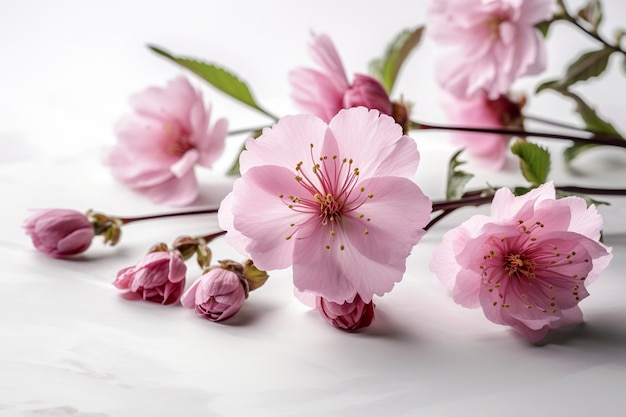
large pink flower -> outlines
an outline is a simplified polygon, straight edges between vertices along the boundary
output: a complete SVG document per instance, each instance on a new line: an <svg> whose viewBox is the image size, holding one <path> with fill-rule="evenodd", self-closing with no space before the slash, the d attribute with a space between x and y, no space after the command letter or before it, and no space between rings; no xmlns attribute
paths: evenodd
<svg viewBox="0 0 626 417"><path fill-rule="evenodd" d="M224 150L228 122L224 119L218 120L212 128L209 124L210 109L204 105L201 93L193 88L185 77L179 77L169 82L165 88L151 87L131 97L131 104L135 112L125 116L118 122L116 129L118 143L109 155L106 162L111 168L115 178L131 188L145 194L156 202L177 206L188 205L198 197L198 185L194 170L195 164L210 168Z"/></svg>
<svg viewBox="0 0 626 417"><path fill-rule="evenodd" d="M519 102L515 102L505 95L493 100L489 99L484 92L479 93L477 97L468 99L461 99L444 92L442 102L443 107L446 112L450 124L473 127L487 128L522 127L522 119L521 108L524 103L524 98ZM505 163L511 135L503 135L467 132L456 132L452 134L453 142L467 149L469 154L485 165L495 170L501 169Z"/></svg>
<svg viewBox="0 0 626 417"><path fill-rule="evenodd" d="M327 35L313 35L313 42L310 46L310 52L316 64L320 66L321 70L306 68L299 68L290 72L289 79L293 89L292 98L302 111L318 116L324 121L328 123L341 109L361 106L378 110L383 114L392 115L393 107L388 95L381 83L368 75L356 74L352 85L348 80L344 67L332 41Z"/></svg>
<svg viewBox="0 0 626 417"><path fill-rule="evenodd" d="M544 42L534 24L551 18L555 0L433 0L429 11L427 30L434 41L446 48L437 65L436 79L446 90L459 97L474 97L481 91L485 91L492 100L507 92L512 83L522 76L540 73L546 66L546 50Z"/></svg>
<svg viewBox="0 0 626 417"><path fill-rule="evenodd" d="M539 341L551 330L582 321L582 313L577 303L588 295L586 285L596 279L612 258L611 250L599 242L603 221L594 206L588 207L583 199L576 197L556 199L554 186L551 182L516 198L506 187L497 191L493 201L491 216L478 215L446 233L440 246L435 251L429 267L451 291L456 303L469 308L481 307L487 318L496 323L511 326L533 342Z"/></svg>
<svg viewBox="0 0 626 417"><path fill-rule="evenodd" d="M228 231L229 241L242 252L250 255L258 268L265 270L285 268L293 265L294 283L299 291L314 293L332 302L352 301L357 294L368 304L374 294L381 295L389 291L403 276L407 256L424 233L423 228L429 220L431 202L412 180L419 161L419 154L413 139L402 135L401 127L390 118L374 110L359 107L340 111L328 125L313 115L286 116L271 128L266 128L258 139L249 139L240 159L242 176L235 182L233 191L222 203L219 213L220 226Z"/></svg>

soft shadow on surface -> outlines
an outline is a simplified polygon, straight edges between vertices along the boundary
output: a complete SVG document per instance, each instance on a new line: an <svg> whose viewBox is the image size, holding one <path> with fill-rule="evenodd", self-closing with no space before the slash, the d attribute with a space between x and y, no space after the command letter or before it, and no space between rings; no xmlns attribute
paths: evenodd
<svg viewBox="0 0 626 417"><path fill-rule="evenodd" d="M217 323L221 325L233 327L241 327L253 325L258 321L263 320L264 316L267 316L278 308L276 305L262 302L247 300L244 304L240 311L239 311L233 316L223 321Z"/></svg>
<svg viewBox="0 0 626 417"><path fill-rule="evenodd" d="M587 349L592 346L595 352L605 352L614 351L621 352L621 357L626 358L626 324L621 316L620 318L618 313L607 313L595 316L592 320L565 328L552 331L546 337L542 343L536 344L539 347L547 345L560 345Z"/></svg>

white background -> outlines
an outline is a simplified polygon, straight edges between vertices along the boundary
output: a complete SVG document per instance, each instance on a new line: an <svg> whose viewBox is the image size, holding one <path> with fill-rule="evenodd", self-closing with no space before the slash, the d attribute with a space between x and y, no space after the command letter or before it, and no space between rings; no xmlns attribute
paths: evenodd
<svg viewBox="0 0 626 417"><path fill-rule="evenodd" d="M481 210L464 209L432 229L409 256L407 275L394 291L377 301L377 321L363 333L347 334L333 329L292 297L289 270L272 272L269 284L253 293L240 313L226 324L209 323L181 308L123 301L111 284L118 269L136 262L153 243L183 234L204 234L217 228L213 216L129 225L118 248L104 248L98 240L86 254L73 261L52 260L35 252L20 226L30 208L63 207L127 215L166 211L115 183L100 162L104 150L115 142L111 126L128 109L127 96L150 85L159 85L184 72L146 49L148 42L182 55L195 56L228 67L248 82L260 103L278 115L296 112L289 99L288 70L313 63L305 50L312 31L332 36L349 73L366 72L368 63L400 29L424 24L427 1L388 1L378 4L355 1L182 1L172 2L0 1L0 183L2 214L0 229L0 335L0 416L220 416L243 415L450 416L471 414L602 416L623 415L623 388L626 381L626 307L625 302L626 235L624 199L611 199L613 206L600 208L606 219L605 242L614 247L615 259L603 277L589 289L592 295L581 304L588 324L555 334L544 347L531 346L511 331L487 321L479 310L466 310L454 304L427 267L432 250L446 230ZM427 39L404 68L394 94L415 102L413 117L421 121L442 122L433 75L434 47ZM561 183L624 187L626 156L622 150L595 150L577 160L574 171L566 171L557 155L564 145L545 141L555 152L552 178ZM455 151L445 134L414 133L423 160L415 180L433 200L443 198L447 158ZM606 76L578 90L621 130L626 131L623 108L626 83L620 60L613 58ZM579 51L597 46L574 30L559 23L548 37L549 69L541 76L521 80L515 87L530 94L538 81L556 77ZM198 205L216 206L232 183L222 175L243 138L229 138L228 153L212 171L198 170L203 187ZM232 128L255 126L266 120L190 77L212 103L215 115L228 117ZM575 122L571 104L548 92L530 99L529 113ZM466 168L478 172L473 184L524 184L512 158L503 172L493 173L471 163ZM604 35L626 22L625 2L605 0ZM213 246L217 258L238 256L220 240ZM189 282L199 271L191 265Z"/></svg>

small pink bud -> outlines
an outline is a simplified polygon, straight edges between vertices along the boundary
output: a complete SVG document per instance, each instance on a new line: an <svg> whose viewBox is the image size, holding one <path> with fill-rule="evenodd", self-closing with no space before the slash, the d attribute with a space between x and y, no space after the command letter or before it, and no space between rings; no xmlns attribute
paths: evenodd
<svg viewBox="0 0 626 417"><path fill-rule="evenodd" d="M200 277L185 293L181 299L182 305L187 308L194 308L196 313L211 321L220 321L229 318L239 311L243 304L247 296L247 283L237 273L231 270L220 267L215 267Z"/></svg>
<svg viewBox="0 0 626 417"><path fill-rule="evenodd" d="M393 105L385 89L380 82L370 76L359 74L355 74L354 82L349 86L348 90L344 93L343 102L343 107L347 108L363 106L369 109L375 109L386 115L392 115L393 111Z"/></svg>
<svg viewBox="0 0 626 417"><path fill-rule="evenodd" d="M148 254L135 265L123 269L118 272L114 285L118 288L125 291L122 296L128 299L141 299L166 305L175 303L180 298L185 286L186 265L178 251L156 251Z"/></svg>
<svg viewBox="0 0 626 417"><path fill-rule="evenodd" d="M34 246L40 251L54 257L60 257L78 254L83 252L88 249L95 235L93 225L85 214L79 212L74 210L64 209L49 209L42 210L25 220L23 227L32 240Z"/></svg>
<svg viewBox="0 0 626 417"><path fill-rule="evenodd" d="M342 330L353 331L358 329L367 327L373 322L375 305L372 301L366 304L357 294L352 302L346 302L339 304L333 302L327 301L322 297L316 297L316 307L322 316L333 326Z"/></svg>

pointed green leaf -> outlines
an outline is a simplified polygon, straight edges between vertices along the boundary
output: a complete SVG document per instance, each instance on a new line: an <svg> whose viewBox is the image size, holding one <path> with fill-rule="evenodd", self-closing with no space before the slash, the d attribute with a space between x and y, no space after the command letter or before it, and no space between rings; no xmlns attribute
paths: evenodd
<svg viewBox="0 0 626 417"><path fill-rule="evenodd" d="M461 149L452 156L449 163L448 178L447 182L446 197L447 200L456 200L462 198L465 190L465 187L474 175L463 171L457 170L457 166L464 165L465 161L459 161L458 158L463 151L463 149Z"/></svg>
<svg viewBox="0 0 626 417"><path fill-rule="evenodd" d="M588 52L583 54L567 68L565 78L563 83L569 86L578 82L587 80L587 79L601 75L607 67L609 58L614 51L612 48L604 48L602 49Z"/></svg>
<svg viewBox="0 0 626 417"><path fill-rule="evenodd" d="M548 150L534 143L521 139L515 142L511 147L512 152L520 158L520 167L523 174L527 181L536 186L544 183L547 179L550 168L550 155Z"/></svg>
<svg viewBox="0 0 626 417"><path fill-rule="evenodd" d="M563 152L564 159L567 165L570 165L573 160L582 153L599 145L593 144L576 143L568 147Z"/></svg>
<svg viewBox="0 0 626 417"><path fill-rule="evenodd" d="M594 32L596 32L603 18L602 4L600 0L589 0L585 6L578 11L578 17L590 24L592 27Z"/></svg>
<svg viewBox="0 0 626 417"><path fill-rule="evenodd" d="M552 89L573 100L576 104L576 111L583 121L587 130L596 133L609 135L617 137L623 137L612 124L602 119L597 113L594 108L589 105L578 95L566 89L556 88L549 86L545 89ZM599 145L580 143L576 143L565 149L564 154L565 163L569 164L578 156L584 152Z"/></svg>
<svg viewBox="0 0 626 417"><path fill-rule="evenodd" d="M192 58L174 56L167 52L155 46L147 45L151 50L160 55L191 71L221 91L233 98L257 110L275 120L279 119L257 104L248 86L235 75L229 71L214 64L202 62Z"/></svg>
<svg viewBox="0 0 626 417"><path fill-rule="evenodd" d="M371 74L381 82L390 95L400 70L407 57L416 48L420 41L425 27L421 26L411 30L404 30L396 36L393 40L387 47L382 57L374 60L369 65Z"/></svg>
<svg viewBox="0 0 626 417"><path fill-rule="evenodd" d="M537 87L535 92L538 93L544 90L550 89L553 90L560 91L562 88L561 84L561 80L551 80L541 84Z"/></svg>
<svg viewBox="0 0 626 417"><path fill-rule="evenodd" d="M587 129L593 132L610 135L618 137L623 137L612 124L602 119L597 113L594 108L589 105L578 95L570 91L559 91L564 95L575 101L576 105L576 112L580 115L584 122Z"/></svg>

